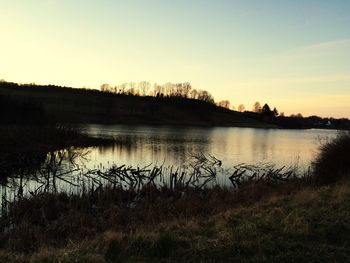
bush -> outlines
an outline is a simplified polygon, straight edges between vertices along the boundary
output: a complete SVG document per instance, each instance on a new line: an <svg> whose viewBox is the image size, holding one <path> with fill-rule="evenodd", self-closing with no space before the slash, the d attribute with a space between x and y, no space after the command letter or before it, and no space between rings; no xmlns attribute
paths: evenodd
<svg viewBox="0 0 350 263"><path fill-rule="evenodd" d="M350 175L350 131L340 133L335 139L326 143L321 146L320 152L315 161L313 162L314 176L316 183L324 185L333 184L338 181L345 178Z"/></svg>

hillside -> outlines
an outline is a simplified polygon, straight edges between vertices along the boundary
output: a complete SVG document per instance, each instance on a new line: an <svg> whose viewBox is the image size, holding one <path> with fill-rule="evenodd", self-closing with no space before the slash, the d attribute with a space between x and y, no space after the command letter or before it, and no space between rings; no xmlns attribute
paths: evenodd
<svg viewBox="0 0 350 263"><path fill-rule="evenodd" d="M30 104L43 110L47 119L52 121L68 123L135 124L174 125L215 126L258 127L274 127L274 126L252 118L245 116L241 113L222 108L207 102L193 99L177 98L159 98L147 96L146 97L118 94L105 93L97 90L76 89L53 86L19 85L14 83L2 82L0 85L0 100L9 101L24 104ZM5 112L2 116L12 116L11 106L7 106L1 111ZM29 110L25 110L18 114L25 115Z"/></svg>

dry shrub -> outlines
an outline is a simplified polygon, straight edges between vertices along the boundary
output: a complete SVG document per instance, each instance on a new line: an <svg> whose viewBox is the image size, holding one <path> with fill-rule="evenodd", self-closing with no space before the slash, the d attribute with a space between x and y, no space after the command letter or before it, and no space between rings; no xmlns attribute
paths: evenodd
<svg viewBox="0 0 350 263"><path fill-rule="evenodd" d="M339 134L336 138L322 145L319 154L313 163L314 173L314 179L317 184L324 185L333 184L342 179L346 179L350 174L350 132L348 131Z"/></svg>

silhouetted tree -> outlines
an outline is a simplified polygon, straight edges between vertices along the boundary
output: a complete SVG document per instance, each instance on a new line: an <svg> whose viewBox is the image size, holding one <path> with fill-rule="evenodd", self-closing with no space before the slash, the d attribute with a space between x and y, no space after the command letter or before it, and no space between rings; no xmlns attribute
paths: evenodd
<svg viewBox="0 0 350 263"><path fill-rule="evenodd" d="M228 100L223 100L219 102L216 104L220 107L221 107L225 108L230 109L230 101Z"/></svg>
<svg viewBox="0 0 350 263"><path fill-rule="evenodd" d="M254 103L253 108L253 112L260 113L262 109L261 106L261 105L258 101Z"/></svg>
<svg viewBox="0 0 350 263"><path fill-rule="evenodd" d="M168 82L162 85L154 84L153 86L153 90L150 91L151 87L150 83L146 81L143 81L137 84L133 82L126 83L112 87L108 84L101 84L101 92L106 92L125 95L138 96L148 96L150 95L159 98L167 97L180 98L188 98L200 100L213 104L214 104L214 99L212 95L208 91L192 89L192 85L188 82L180 83L175 84ZM225 106L229 108L226 102Z"/></svg>
<svg viewBox="0 0 350 263"><path fill-rule="evenodd" d="M146 81L143 81L138 84L138 89L141 96L147 96L148 94L148 92L150 88L150 83Z"/></svg>
<svg viewBox="0 0 350 263"><path fill-rule="evenodd" d="M278 109L277 111L276 107L274 107L273 112L272 110L274 117L277 117L278 115Z"/></svg>
<svg viewBox="0 0 350 263"><path fill-rule="evenodd" d="M154 95L155 97L159 97L162 92L163 94L163 88L160 84L159 86L156 82L156 84L154 84L154 88L153 89Z"/></svg>
<svg viewBox="0 0 350 263"><path fill-rule="evenodd" d="M198 93L198 98L196 99L200 100L210 103L214 103L214 99L210 93L204 90L199 90Z"/></svg>
<svg viewBox="0 0 350 263"><path fill-rule="evenodd" d="M242 104L241 103L238 107L238 111L241 112L245 111L245 106Z"/></svg>
<svg viewBox="0 0 350 263"><path fill-rule="evenodd" d="M111 92L111 86L108 84L102 84L101 87L100 86L102 92Z"/></svg>
<svg viewBox="0 0 350 263"><path fill-rule="evenodd" d="M196 89L192 89L190 93L190 98L193 99L197 99L198 97L198 91Z"/></svg>
<svg viewBox="0 0 350 263"><path fill-rule="evenodd" d="M188 98L190 94L192 87L190 83L189 82L185 82L184 84L183 82L182 89L182 95L184 98Z"/></svg>
<svg viewBox="0 0 350 263"><path fill-rule="evenodd" d="M272 112L268 104L265 103L263 107L262 108L261 112L262 114L267 116L271 115L271 111Z"/></svg>
<svg viewBox="0 0 350 263"><path fill-rule="evenodd" d="M290 117L295 118L303 118L303 115L300 113L296 114L291 114Z"/></svg>

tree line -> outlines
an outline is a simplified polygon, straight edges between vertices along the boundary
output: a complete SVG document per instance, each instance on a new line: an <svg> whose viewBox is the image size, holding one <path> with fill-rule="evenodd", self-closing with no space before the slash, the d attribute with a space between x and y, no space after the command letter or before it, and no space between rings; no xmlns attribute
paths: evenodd
<svg viewBox="0 0 350 263"><path fill-rule="evenodd" d="M117 94L123 95L140 96L151 96L159 98L182 98L199 100L214 104L214 99L212 95L208 91L204 90L198 90L193 88L189 82L179 83L170 83L170 82L160 85L156 83L152 85L151 83L144 81L137 83L131 82L118 85L114 86L107 84L102 84L100 88L102 92L112 93Z"/></svg>
<svg viewBox="0 0 350 263"><path fill-rule="evenodd" d="M106 84L101 85L100 90L94 89L75 89L67 87L63 87L54 85L38 85L34 83L26 84L19 84L0 80L0 88L5 88L18 89L22 88L33 89L55 90L59 89L64 90L70 90L73 92L85 92L97 94L101 92L106 94L115 95L150 96L158 98L176 98L200 100L222 108L239 111L250 117L261 120L271 122L281 122L300 121L307 118L310 121L305 126L316 125L323 126L330 123L338 127L348 126L349 121L346 119L336 120L338 119L327 119L314 116L305 118L301 113L293 114L287 117L283 112L279 112L275 107L271 107L266 103L263 105L258 101L253 104L251 110L246 110L245 105L243 104L238 105L237 109L231 104L229 100L224 100L216 102L211 94L205 90L194 89L189 82L179 83L174 84L169 82L162 85L156 84L151 85L148 81L144 81L137 83L131 82L113 86ZM0 94L0 111L8 113L0 115L0 123L16 121L21 122L31 121L38 122L47 121L46 113L42 105L34 102L29 102L25 100L15 101L11 98ZM26 118L29 114L33 118ZM288 126L297 126L294 123Z"/></svg>
<svg viewBox="0 0 350 263"><path fill-rule="evenodd" d="M138 83L133 82L129 82L120 84L114 86L106 83L100 86L100 90L105 93L109 93L122 95L137 96L149 96L159 98L178 98L191 99L198 100L214 104L220 107L232 110L236 110L236 107L232 105L229 100L222 100L216 103L211 93L205 90L197 89L193 88L189 82L179 83L174 83L168 82L164 84L152 84L146 81L142 81ZM238 111L243 112L245 111L245 107L242 103L237 108Z"/></svg>
<svg viewBox="0 0 350 263"><path fill-rule="evenodd" d="M222 100L216 103L211 93L205 90L198 90L192 87L192 86L189 82L179 83L174 83L168 82L164 84L160 85L156 83L152 84L146 81L142 81L138 83L133 82L123 83L115 86L105 83L100 86L100 90L105 93L110 93L122 95L137 96L149 96L159 98L176 98L193 99L202 101L214 104L220 107L232 110L236 110L235 106L231 105L230 100ZM271 116L272 115L277 116L278 112L275 107L272 111L270 107L266 104L262 107L259 102L256 102L253 107L253 112ZM244 104L239 104L236 111L243 112L247 111Z"/></svg>

